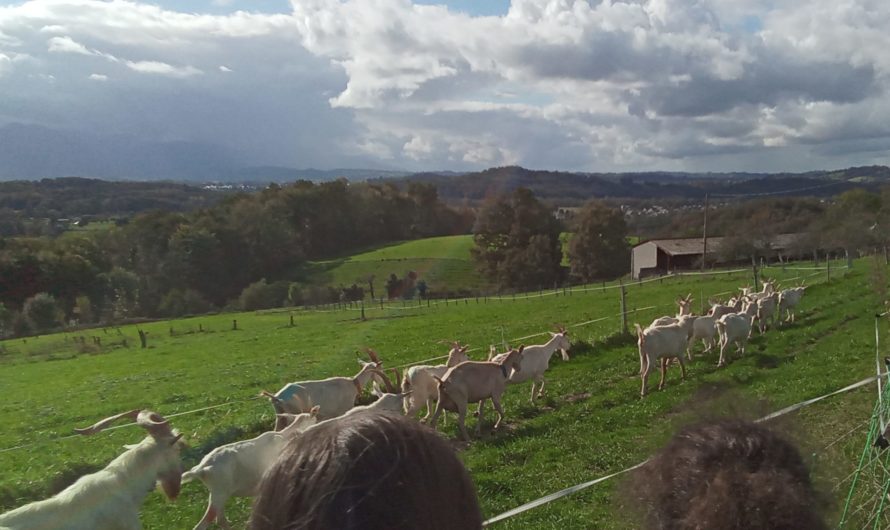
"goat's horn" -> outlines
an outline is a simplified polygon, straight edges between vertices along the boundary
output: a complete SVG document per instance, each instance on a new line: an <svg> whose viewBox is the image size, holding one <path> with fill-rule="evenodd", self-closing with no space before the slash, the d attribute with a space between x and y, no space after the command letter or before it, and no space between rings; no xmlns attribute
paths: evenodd
<svg viewBox="0 0 890 530"><path fill-rule="evenodd" d="M135 409L130 411L118 414L104 419L89 427L83 428L75 428L74 430L77 434L86 435L92 435L105 429L119 419L124 418L136 419L140 413L140 409Z"/></svg>
<svg viewBox="0 0 890 530"><path fill-rule="evenodd" d="M282 400L273 394L265 390L264 390L260 392L259 397L265 397L276 403L280 403L283 401Z"/></svg>
<svg viewBox="0 0 890 530"><path fill-rule="evenodd" d="M370 348L366 348L365 350L367 353L371 361L379 364L380 362L377 352Z"/></svg>
<svg viewBox="0 0 890 530"><path fill-rule="evenodd" d="M172 432L168 421L159 414L148 410L143 410L138 415L136 421L137 424L145 429L153 436L160 436L172 434Z"/></svg>
<svg viewBox="0 0 890 530"><path fill-rule="evenodd" d="M398 393L398 389L393 386L392 382L387 375L383 371L379 370L374 370L374 373L378 375L382 379L384 383L387 388L387 393Z"/></svg>

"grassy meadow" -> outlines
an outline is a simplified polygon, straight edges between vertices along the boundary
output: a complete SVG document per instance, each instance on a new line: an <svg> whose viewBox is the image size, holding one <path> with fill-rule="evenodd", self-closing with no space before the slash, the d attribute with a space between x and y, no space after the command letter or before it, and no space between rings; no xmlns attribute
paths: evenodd
<svg viewBox="0 0 890 530"><path fill-rule="evenodd" d="M394 244L344 258L313 262L308 269L310 283L348 286L355 283L368 289L366 279L370 274L375 276L375 294L385 293L385 280L393 273L401 278L411 271L417 272L419 279L425 280L433 291L452 291L460 289L487 290L492 286L477 273L469 251L473 245L472 235L456 235L430 238Z"/></svg>
<svg viewBox="0 0 890 530"><path fill-rule="evenodd" d="M171 418L191 446L183 457L188 468L215 446L256 435L272 426L273 416L269 403L254 398L260 389L274 391L290 381L356 373L355 353L366 345L375 348L389 367L445 354L441 339L458 339L471 344L478 359L490 344L607 316L599 322L570 328L574 343L569 363L555 357L547 377L547 395L535 407L528 405L528 385L511 386L505 399L505 427L469 444L454 442L473 477L487 518L549 493L630 466L648 457L679 425L728 410L754 416L840 388L874 373L874 300L869 262L862 260L851 271L833 270L830 284L819 271L769 270L778 279L813 273L796 322L753 339L747 355L718 370L715 355L700 356L689 365L689 377L681 382L678 367L669 368L666 390L657 392L657 373L650 378L650 397L640 400L639 359L634 339L618 336L619 290L594 289L528 299L507 297L405 307L368 308L366 322L354 310L296 312L291 328L288 311L215 315L140 325L148 334L148 349L140 349L135 325L5 341L0 350L0 424L0 512L52 494L82 474L98 469L143 435L133 427L104 432L89 438L66 438L74 428L131 408L148 407L167 416L227 402L231 405ZM802 447L829 499L827 514L834 518L849 485L831 489L851 472L863 446L865 424L876 398L873 384L859 390L820 403L777 421ZM493 528L633 528L634 503L624 494L621 477L498 524ZM627 309L657 307L630 312L630 325L674 312L673 299L692 291L697 301L751 283L750 273L666 279L627 287ZM207 491L201 483L187 484L175 505L152 493L141 516L146 529L191 528L203 514ZM340 263L375 264L404 259L384 248ZM418 242L414 252L420 260L449 244L458 250L464 242L447 240ZM249 499L230 503L229 519L238 525L247 519ZM450 420L443 433L455 439L455 423ZM101 346L93 345L91 336L100 337ZM83 334L86 346L73 340ZM543 336L521 342L543 342Z"/></svg>

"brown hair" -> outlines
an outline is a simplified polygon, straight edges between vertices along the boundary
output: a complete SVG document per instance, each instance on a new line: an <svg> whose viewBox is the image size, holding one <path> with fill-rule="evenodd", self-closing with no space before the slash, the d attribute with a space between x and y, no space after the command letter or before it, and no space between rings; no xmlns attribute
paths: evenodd
<svg viewBox="0 0 890 530"><path fill-rule="evenodd" d="M764 426L743 420L722 420L686 427L676 434L665 447L637 473L634 482L636 493L645 511L646 529L679 530L706 529L721 530L753 528L779 530L804 529L819 530L827 528L817 509L819 502L804 461L793 445Z"/></svg>
<svg viewBox="0 0 890 530"><path fill-rule="evenodd" d="M253 508L250 530L274 530L427 529L432 530L481 529L482 518L473 484L466 470L447 441L434 431L412 419L389 413L362 412L327 421L290 440L277 461L265 476Z"/></svg>

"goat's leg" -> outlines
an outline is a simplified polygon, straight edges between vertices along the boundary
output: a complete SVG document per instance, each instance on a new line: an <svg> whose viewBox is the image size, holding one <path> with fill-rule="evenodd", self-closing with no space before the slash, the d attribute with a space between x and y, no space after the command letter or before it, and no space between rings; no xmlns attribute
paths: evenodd
<svg viewBox="0 0 890 530"><path fill-rule="evenodd" d="M687 377L687 373L684 361L683 360L682 356L678 357L681 369L681 376L684 381Z"/></svg>
<svg viewBox="0 0 890 530"><path fill-rule="evenodd" d="M663 389L665 381L665 377L667 365L670 360L666 357L661 357L660 362L661 378L658 387L659 391Z"/></svg>
<svg viewBox="0 0 890 530"><path fill-rule="evenodd" d="M504 412L502 406L500 402L500 395L493 395L491 398L492 403L497 413L498 418L496 422L493 427L493 431L499 428L504 417Z"/></svg>
<svg viewBox="0 0 890 530"><path fill-rule="evenodd" d="M535 393L536 381L532 378L531 385L531 392L529 402L534 405L535 397Z"/></svg>
<svg viewBox="0 0 890 530"><path fill-rule="evenodd" d="M483 418L483 406L486 400L482 399L479 403L477 414L478 418L477 417L476 431L477 437L481 437Z"/></svg>
<svg viewBox="0 0 890 530"><path fill-rule="evenodd" d="M225 516L224 509L225 511L225 502L219 504L217 516L217 523L219 527L225 530L230 530L231 526Z"/></svg>
<svg viewBox="0 0 890 530"><path fill-rule="evenodd" d="M544 380L543 373L538 381L539 385L537 397L541 398L544 394Z"/></svg>
<svg viewBox="0 0 890 530"><path fill-rule="evenodd" d="M725 350L728 342L725 337L721 337L720 344L719 357L717 365L718 367L726 365L725 358Z"/></svg>
<svg viewBox="0 0 890 530"><path fill-rule="evenodd" d="M220 512L218 505L218 498L211 494L205 514L193 530L203 530L209 527L213 522L217 520L218 515Z"/></svg>
<svg viewBox="0 0 890 530"><path fill-rule="evenodd" d="M467 403L457 403L458 413L458 426L463 440L469 442L469 437L465 426L467 407ZM437 414L440 408L437 405Z"/></svg>
<svg viewBox="0 0 890 530"><path fill-rule="evenodd" d="M439 415L443 412L442 411L443 407L442 406L441 400L437 401L435 410L430 420L429 426L435 430Z"/></svg>
<svg viewBox="0 0 890 530"><path fill-rule="evenodd" d="M428 421L435 408L434 401L431 396L424 401L416 399L411 395L411 404L410 408L406 414L408 416L415 416L425 405L426 409L426 414L420 419L424 423Z"/></svg>
<svg viewBox="0 0 890 530"><path fill-rule="evenodd" d="M647 390L647 382L650 369L650 363L646 363L645 367L641 373L642 386L640 396L645 397Z"/></svg>

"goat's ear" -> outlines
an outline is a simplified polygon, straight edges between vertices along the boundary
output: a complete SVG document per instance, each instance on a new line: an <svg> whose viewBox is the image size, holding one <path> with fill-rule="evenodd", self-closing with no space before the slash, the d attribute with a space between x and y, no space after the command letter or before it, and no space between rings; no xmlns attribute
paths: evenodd
<svg viewBox="0 0 890 530"><path fill-rule="evenodd" d="M316 405L311 408L309 412L310 416L315 417L317 416L320 410L320 406Z"/></svg>
<svg viewBox="0 0 890 530"><path fill-rule="evenodd" d="M127 444L123 445L123 447L128 450L134 449L134 448L138 447L138 444Z"/></svg>
<svg viewBox="0 0 890 530"><path fill-rule="evenodd" d="M357 363L361 366L365 366L366 363L360 359L356 359Z"/></svg>
<svg viewBox="0 0 890 530"><path fill-rule="evenodd" d="M441 378L435 375L431 376L436 380L439 385L443 384L444 382Z"/></svg>
<svg viewBox="0 0 890 530"><path fill-rule="evenodd" d="M172 446L176 444L183 436L182 432L175 435L175 437L171 440L170 445Z"/></svg>

